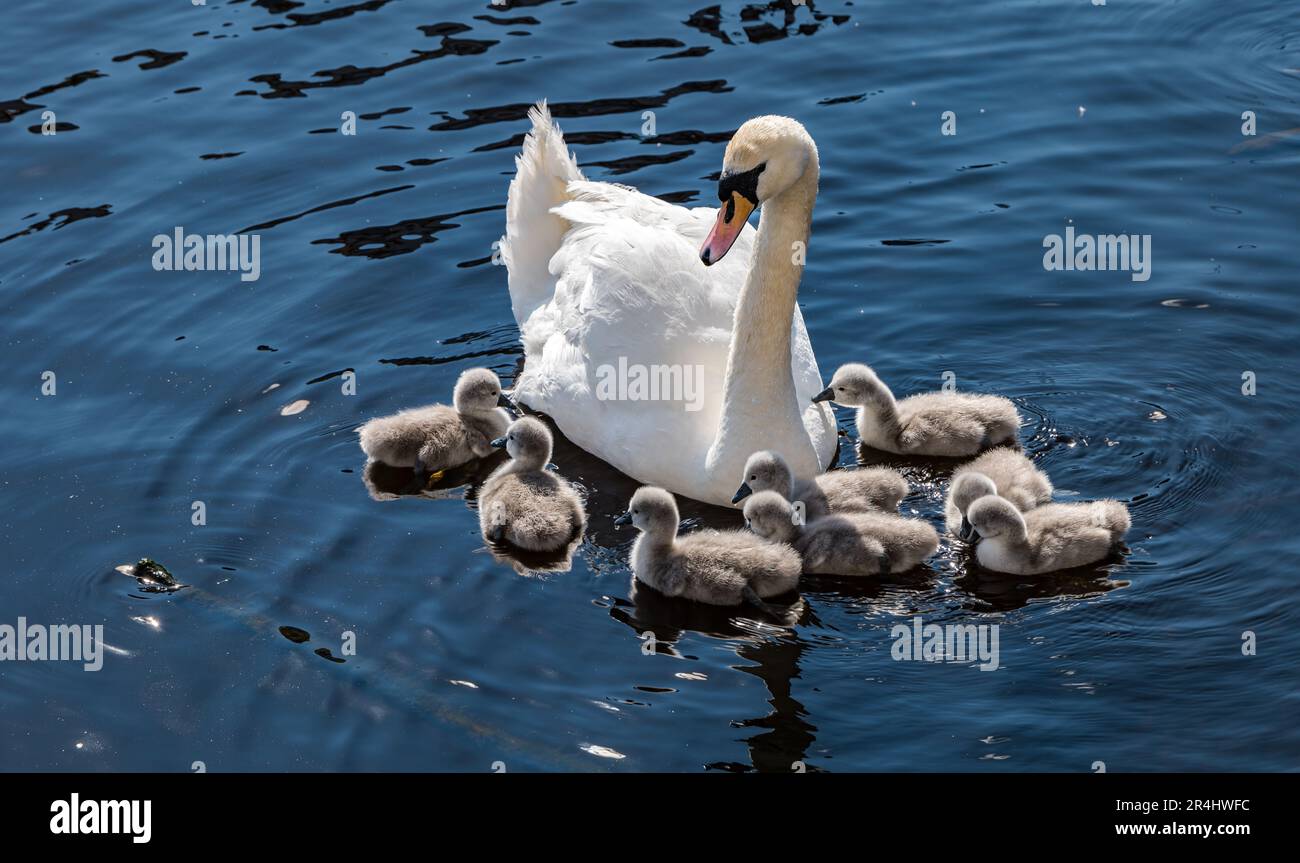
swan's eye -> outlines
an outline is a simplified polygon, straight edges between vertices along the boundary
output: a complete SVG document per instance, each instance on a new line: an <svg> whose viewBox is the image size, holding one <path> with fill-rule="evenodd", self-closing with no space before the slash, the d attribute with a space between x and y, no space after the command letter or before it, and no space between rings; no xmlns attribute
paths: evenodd
<svg viewBox="0 0 1300 863"><path fill-rule="evenodd" d="M841 386L837 387L836 386L836 390L842 392L845 390L845 387Z"/></svg>
<svg viewBox="0 0 1300 863"><path fill-rule="evenodd" d="M752 475L749 477L749 481L756 481L756 475Z"/></svg>

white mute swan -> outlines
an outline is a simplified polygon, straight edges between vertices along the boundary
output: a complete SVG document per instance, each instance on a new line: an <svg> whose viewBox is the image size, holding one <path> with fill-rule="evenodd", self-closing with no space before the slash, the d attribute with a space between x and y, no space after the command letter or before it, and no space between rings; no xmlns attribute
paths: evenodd
<svg viewBox="0 0 1300 863"><path fill-rule="evenodd" d="M728 506L748 456L759 449L781 451L799 480L809 480L828 466L836 446L836 423L827 406L810 403L822 381L796 301L820 167L815 143L799 123L784 117L760 117L744 123L728 144L719 181L720 209L677 207L624 186L584 180L543 102L529 112L532 123L509 190L502 257L507 266L512 306L525 350L525 363L514 390L516 400L549 415L570 440L635 479L704 502ZM658 384L648 391L617 379L635 374ZM758 231L747 226L747 217L762 204Z"/></svg>

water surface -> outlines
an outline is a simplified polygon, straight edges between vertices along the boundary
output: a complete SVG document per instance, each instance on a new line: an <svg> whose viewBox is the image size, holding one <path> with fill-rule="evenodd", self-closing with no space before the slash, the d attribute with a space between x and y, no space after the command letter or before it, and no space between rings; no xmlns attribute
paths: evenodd
<svg viewBox="0 0 1300 863"><path fill-rule="evenodd" d="M1300 24L1289 4L1258 2L821 2L802 5L597 2L417 3L408 0L54 4L10 0L0 28L0 295L6 387L1 621L102 623L114 651L96 674L69 663L0 664L0 768L15 770L308 770L756 770L1090 770L1294 770L1297 766L1295 469L1297 148ZM900 395L956 383L1016 399L1027 421L1020 440L1067 500L1112 496L1131 502L1130 554L1085 572L1035 579L989 577L946 545L926 569L881 580L809 582L790 628L633 594L625 555L632 536L611 526L635 484L561 441L554 460L590 497L590 529L567 571L522 574L481 547L469 470L422 497L386 495L392 476L366 474L353 430L368 417L447 396L460 370L486 364L510 381L521 358L503 272L491 260L528 104L548 97L585 172L685 204L709 204L728 136L749 116L783 112L804 122L820 146L823 175L801 304L824 374L843 361L870 361ZM891 660L890 628L919 614L928 622L999 624L1001 670ZM261 235L261 276L152 270L152 237L181 227L202 234L243 230ZM1080 232L1151 234L1153 275L1044 271L1042 238L1072 225ZM908 512L939 522L946 466L908 461ZM156 594L113 569L146 555L165 563L189 589ZM686 505L688 524L734 524L735 514ZM1243 138L1241 112L1256 111L1259 135ZM942 111L956 112L957 135L940 135ZM1243 631L1257 634L1258 656L1241 655ZM41 395L42 372L57 373L57 395ZM193 501L205 503L207 525L191 524ZM356 634L357 655L342 654L343 632ZM350 110L357 135L338 133Z"/></svg>

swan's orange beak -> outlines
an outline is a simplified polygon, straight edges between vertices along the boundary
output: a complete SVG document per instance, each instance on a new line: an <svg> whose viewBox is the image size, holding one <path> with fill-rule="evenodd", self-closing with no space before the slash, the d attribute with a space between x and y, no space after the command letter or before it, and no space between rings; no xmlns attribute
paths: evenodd
<svg viewBox="0 0 1300 863"><path fill-rule="evenodd" d="M703 263L708 266L722 259L728 252L746 223L756 205L739 192L733 191L731 197L719 210L715 224L703 243L700 252L700 257Z"/></svg>

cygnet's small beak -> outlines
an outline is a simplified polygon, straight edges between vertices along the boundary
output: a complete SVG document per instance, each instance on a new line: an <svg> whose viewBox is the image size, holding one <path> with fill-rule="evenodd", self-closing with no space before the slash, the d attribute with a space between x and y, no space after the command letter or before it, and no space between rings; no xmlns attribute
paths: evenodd
<svg viewBox="0 0 1300 863"><path fill-rule="evenodd" d="M545 467L546 470L554 472L559 470L559 466L552 462L546 464Z"/></svg>
<svg viewBox="0 0 1300 863"><path fill-rule="evenodd" d="M968 518L967 519L964 515L957 535L960 539L966 542L971 542L976 533Z"/></svg>
<svg viewBox="0 0 1300 863"><path fill-rule="evenodd" d="M515 409L515 405L503 390L498 397L497 406L513 410Z"/></svg>
<svg viewBox="0 0 1300 863"><path fill-rule="evenodd" d="M624 512L615 519L614 522L615 528L618 529L619 527L631 524L632 520L632 516L630 512Z"/></svg>
<svg viewBox="0 0 1300 863"><path fill-rule="evenodd" d="M504 436L499 438L495 439L490 442L490 446L494 448L500 449L505 447L508 439Z"/></svg>
<svg viewBox="0 0 1300 863"><path fill-rule="evenodd" d="M812 398L812 402L815 403L833 400L834 390L832 386L828 386Z"/></svg>
<svg viewBox="0 0 1300 863"><path fill-rule="evenodd" d="M747 482L741 484L741 485L733 497L731 502L735 504L752 494L752 490Z"/></svg>

